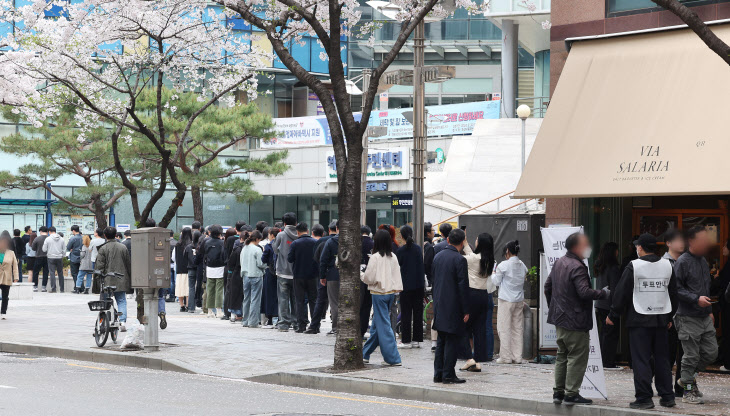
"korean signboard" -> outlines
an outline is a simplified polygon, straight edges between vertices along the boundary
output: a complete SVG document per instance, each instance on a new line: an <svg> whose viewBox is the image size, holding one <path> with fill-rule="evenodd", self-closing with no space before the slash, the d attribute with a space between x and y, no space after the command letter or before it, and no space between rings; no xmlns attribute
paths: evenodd
<svg viewBox="0 0 730 416"><path fill-rule="evenodd" d="M410 179L410 148L406 147L396 147L387 149L373 149L368 151L367 181L373 181L406 180ZM326 182L337 182L336 161L333 150L327 153L326 164Z"/></svg>
<svg viewBox="0 0 730 416"><path fill-rule="evenodd" d="M410 193L404 193L402 194L395 194L391 195L391 204L393 209L402 208L408 209L412 209L413 203L413 195Z"/></svg>

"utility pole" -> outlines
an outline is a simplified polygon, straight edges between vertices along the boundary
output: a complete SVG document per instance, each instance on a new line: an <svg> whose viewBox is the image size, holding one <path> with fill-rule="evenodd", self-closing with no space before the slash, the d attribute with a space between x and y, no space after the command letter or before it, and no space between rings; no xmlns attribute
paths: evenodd
<svg viewBox="0 0 730 416"><path fill-rule="evenodd" d="M426 144L425 99L425 85L423 73L425 60L424 56L425 24L423 20L415 28L414 45L414 60L413 83L414 90L413 131L413 222L414 238L416 243L423 248L424 238L424 208L425 200L424 191Z"/></svg>
<svg viewBox="0 0 730 416"><path fill-rule="evenodd" d="M361 225L366 225L366 211L367 193L366 189L367 181L368 159L369 127L364 133L362 138L363 146L361 173L361 193L360 197L361 219ZM371 73L371 69L363 69L362 75L363 77L363 95L361 111L363 115L365 112L365 96L369 88ZM367 121L361 119L361 123Z"/></svg>

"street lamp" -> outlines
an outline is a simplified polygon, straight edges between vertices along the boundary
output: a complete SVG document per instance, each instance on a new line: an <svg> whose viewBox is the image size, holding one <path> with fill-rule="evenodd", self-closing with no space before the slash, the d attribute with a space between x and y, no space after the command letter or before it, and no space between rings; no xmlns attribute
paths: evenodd
<svg viewBox="0 0 730 416"><path fill-rule="evenodd" d="M516 112L518 117L522 120L521 139L521 156L522 154L521 163L521 171L525 170L524 169L526 156L525 157L526 149L526 126L526 119L531 115L531 110L528 105L522 104L517 108Z"/></svg>

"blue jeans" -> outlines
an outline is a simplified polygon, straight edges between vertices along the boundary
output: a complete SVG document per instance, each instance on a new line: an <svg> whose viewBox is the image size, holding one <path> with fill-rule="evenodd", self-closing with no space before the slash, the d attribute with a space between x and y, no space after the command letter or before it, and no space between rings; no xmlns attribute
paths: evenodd
<svg viewBox="0 0 730 416"><path fill-rule="evenodd" d="M494 303L494 299L491 293L488 298L488 308L486 322L486 332L487 354L487 359L493 359L494 351L494 340L493 321Z"/></svg>
<svg viewBox="0 0 730 416"><path fill-rule="evenodd" d="M175 270L173 267L170 272L171 276L171 285L169 289L167 289L167 294L173 297L174 299L175 295L175 285L176 275Z"/></svg>
<svg viewBox="0 0 730 416"><path fill-rule="evenodd" d="M122 314L119 319L122 323L126 323L127 315L127 307L126 292L122 291L114 292L114 296L117 303L118 312ZM102 299L106 299L107 295L104 293L101 295Z"/></svg>
<svg viewBox="0 0 730 416"><path fill-rule="evenodd" d="M292 306L294 302L293 279L288 279L280 277L277 277L278 286L278 303L279 319L277 325L279 329L289 329L289 327L294 325L295 320L292 311ZM245 298L245 290L244 292L244 300Z"/></svg>
<svg viewBox="0 0 730 416"><path fill-rule="evenodd" d="M84 287L84 277L86 277L86 283L85 287L86 289L90 289L91 288L92 278L93 273L90 271L80 270L77 276L76 281L76 287L80 287L78 288Z"/></svg>
<svg viewBox="0 0 730 416"><path fill-rule="evenodd" d="M164 289L160 288L159 290L158 288L158 314L166 311L165 308L165 295L167 290L170 290L168 289Z"/></svg>
<svg viewBox="0 0 730 416"><path fill-rule="evenodd" d="M256 326L260 324L261 314L260 314L263 277L254 277L244 276L243 281L244 297L242 313L243 319L243 325L250 326Z"/></svg>
<svg viewBox="0 0 730 416"><path fill-rule="evenodd" d="M397 349L396 338L391 326L390 311L395 299L395 294L379 295L372 293L373 314L372 323L370 327L370 336L365 344L363 348L363 358L369 360L373 351L379 346L385 362L391 364L396 364L401 362L401 358Z"/></svg>

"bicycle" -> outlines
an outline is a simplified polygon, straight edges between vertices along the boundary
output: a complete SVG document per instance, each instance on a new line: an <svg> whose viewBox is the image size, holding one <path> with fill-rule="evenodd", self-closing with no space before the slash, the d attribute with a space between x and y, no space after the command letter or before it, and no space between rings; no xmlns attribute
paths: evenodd
<svg viewBox="0 0 730 416"><path fill-rule="evenodd" d="M93 336L98 347L103 347L106 343L111 334L112 341L116 344L121 323L118 318L123 314L118 311L117 303L114 294L116 286L103 286L102 294L100 296L101 300L89 301L88 304L90 310L99 312L95 325ZM111 272L101 277L102 281L102 286L106 277L114 277L118 278L123 277L123 274ZM100 273L94 273L95 275L100 276Z"/></svg>

